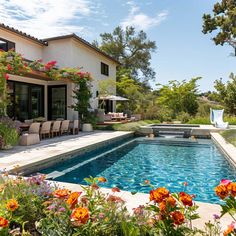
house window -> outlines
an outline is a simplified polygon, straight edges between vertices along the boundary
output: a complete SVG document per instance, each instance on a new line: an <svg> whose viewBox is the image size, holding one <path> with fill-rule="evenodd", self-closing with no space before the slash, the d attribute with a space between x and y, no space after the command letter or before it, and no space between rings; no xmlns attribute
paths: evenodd
<svg viewBox="0 0 236 236"><path fill-rule="evenodd" d="M106 64L102 62L101 63L101 74L108 76L109 76L109 66Z"/></svg>
<svg viewBox="0 0 236 236"><path fill-rule="evenodd" d="M4 39L0 38L0 50L7 51L11 50L12 48L14 51L15 47L15 43Z"/></svg>

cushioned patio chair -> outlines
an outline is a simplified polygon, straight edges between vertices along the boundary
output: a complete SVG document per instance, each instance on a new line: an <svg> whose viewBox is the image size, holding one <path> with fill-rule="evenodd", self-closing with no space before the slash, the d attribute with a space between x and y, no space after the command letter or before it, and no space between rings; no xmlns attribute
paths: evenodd
<svg viewBox="0 0 236 236"><path fill-rule="evenodd" d="M75 120L71 123L70 124L70 129L73 135L80 133L79 132L79 120Z"/></svg>
<svg viewBox="0 0 236 236"><path fill-rule="evenodd" d="M39 134L40 130L40 123L39 122L35 122L30 125L28 133L31 134Z"/></svg>
<svg viewBox="0 0 236 236"><path fill-rule="evenodd" d="M39 134L40 130L40 123L32 123L29 128L28 133L25 133L20 136L19 144L25 146L27 146L40 143L40 138Z"/></svg>
<svg viewBox="0 0 236 236"><path fill-rule="evenodd" d="M210 108L210 120L212 124L214 124L216 128L218 128L227 129L228 127L228 122L224 122L223 119L224 109L220 110L215 110Z"/></svg>
<svg viewBox="0 0 236 236"><path fill-rule="evenodd" d="M45 139L47 135L50 139L51 127L52 122L50 121L46 121L45 123L44 121L40 130L40 137L42 140L43 136Z"/></svg>
<svg viewBox="0 0 236 236"><path fill-rule="evenodd" d="M60 132L61 135L65 133L68 134L69 132L69 126L70 120L65 120L63 121L62 122Z"/></svg>
<svg viewBox="0 0 236 236"><path fill-rule="evenodd" d="M54 133L56 136L61 134L60 133L61 123L63 122L59 121L54 121L52 126L51 133L51 137L54 137Z"/></svg>

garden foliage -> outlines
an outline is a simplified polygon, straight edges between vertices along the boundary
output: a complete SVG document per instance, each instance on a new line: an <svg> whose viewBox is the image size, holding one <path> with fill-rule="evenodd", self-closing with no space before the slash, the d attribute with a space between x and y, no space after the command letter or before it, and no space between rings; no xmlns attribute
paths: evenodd
<svg viewBox="0 0 236 236"><path fill-rule="evenodd" d="M132 236L155 235L167 235L171 236L176 235L182 236L187 235L213 235L215 236L220 234L219 221L220 216L215 216L215 221L206 223L206 232L197 229L192 226L192 222L200 216L196 213L197 205L193 200L195 196L187 194L185 191L178 193L172 193L164 187L160 187L156 188L147 180L142 184L151 189L147 204L138 206L131 211L126 208L125 201L119 196L120 188L114 187L106 194L101 191L99 185L107 181L104 177L86 178L88 186L83 186L77 191L71 191L64 188L60 188L53 183L45 180L45 176L41 175L28 178L23 178L19 176L12 178L8 177L6 173L0 177L0 236L15 235L40 235L51 236L56 235L80 236L101 235L105 236L116 235ZM235 212L236 183L230 181L224 180L215 188L216 194L226 203L222 207L222 215L229 213L233 215ZM232 223L223 235L234 235L234 226ZM188 185L186 182L183 185L184 191Z"/></svg>

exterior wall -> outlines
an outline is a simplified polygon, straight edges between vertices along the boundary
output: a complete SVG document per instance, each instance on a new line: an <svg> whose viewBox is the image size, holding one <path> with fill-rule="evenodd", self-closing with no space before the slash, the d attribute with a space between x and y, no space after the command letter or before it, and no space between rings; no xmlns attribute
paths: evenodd
<svg viewBox="0 0 236 236"><path fill-rule="evenodd" d="M96 94L99 89L98 82L109 78L116 79L116 63L87 46L76 40L72 38L50 41L49 40L48 46L44 46L16 34L0 28L0 38L6 39L15 43L17 52L22 54L24 58L30 60L34 60L43 59L44 63L55 59L58 63L59 67L79 67L82 71L86 71L90 72L93 79L92 82L92 97L90 103L92 109L98 109L98 99L96 99ZM12 80L35 84L44 85L45 89L45 117L47 117L48 104L47 103L48 98L47 85L55 84L56 85L63 84L67 84L67 115L68 119L74 119L78 117L78 113L74 111L69 107L76 101L72 98L73 94L74 84L61 81L45 81L32 78L11 75L9 80ZM109 76L101 75L101 61L109 66ZM113 94L116 94L116 88L114 88ZM115 102L113 102L114 106L115 111Z"/></svg>
<svg viewBox="0 0 236 236"><path fill-rule="evenodd" d="M92 109L98 108L98 101L96 98L96 92L99 90L98 85L98 81L103 80L110 78L116 79L116 63L115 63L99 53L84 45L77 40L70 38L66 39L50 41L48 46L44 48L43 53L43 61L56 60L60 67L79 67L82 71L86 71L90 72L93 79L92 84L92 92L91 105ZM105 64L109 65L109 76L101 75L101 62L105 63ZM113 93L116 94L116 89L115 87Z"/></svg>
<svg viewBox="0 0 236 236"><path fill-rule="evenodd" d="M43 52L43 48L44 46L32 41L33 40L28 39L25 39L25 38L11 32L11 33L5 30L0 28L0 38L2 38L11 41L15 43L16 51L17 52L23 55L23 57L29 60L37 60L42 58Z"/></svg>

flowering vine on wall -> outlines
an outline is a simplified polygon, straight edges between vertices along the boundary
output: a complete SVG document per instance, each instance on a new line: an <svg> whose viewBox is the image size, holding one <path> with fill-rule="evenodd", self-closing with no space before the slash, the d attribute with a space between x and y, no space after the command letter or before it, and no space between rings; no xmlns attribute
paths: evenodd
<svg viewBox="0 0 236 236"><path fill-rule="evenodd" d="M67 79L71 81L76 84L77 91L82 84L84 89L86 83L86 89L89 90L90 86L91 77L90 73L86 72L82 72L79 68L58 68L55 61L51 61L45 64L40 60L35 61L31 62L26 61L22 56L23 55L11 50L7 52L3 51L0 51L0 116L6 115L6 109L8 104L7 87L7 81L9 78L9 74L18 75L24 75L25 73L36 72L41 72L51 80L56 80Z"/></svg>

